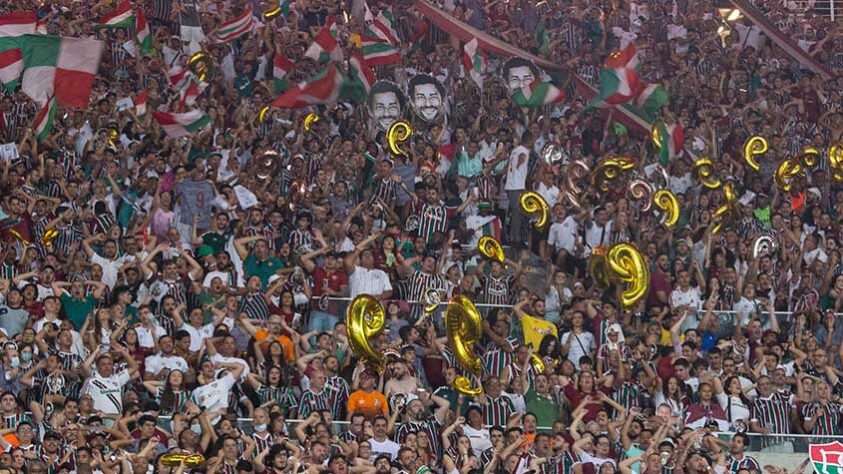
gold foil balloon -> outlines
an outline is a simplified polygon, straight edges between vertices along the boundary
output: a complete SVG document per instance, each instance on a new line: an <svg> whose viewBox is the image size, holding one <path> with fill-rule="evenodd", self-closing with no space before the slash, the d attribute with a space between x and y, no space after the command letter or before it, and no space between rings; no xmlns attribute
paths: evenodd
<svg viewBox="0 0 843 474"><path fill-rule="evenodd" d="M25 240L21 234L15 229L11 229L10 228L9 233L21 242L25 247L30 245L29 241Z"/></svg>
<svg viewBox="0 0 843 474"><path fill-rule="evenodd" d="M643 202L642 211L646 212L650 210L652 203L653 189L649 182L639 179L635 179L630 182L628 186L628 193L631 198Z"/></svg>
<svg viewBox="0 0 843 474"><path fill-rule="evenodd" d="M786 192L791 190L792 186L792 182L802 171L802 165L799 160L792 158L781 161L774 175L774 180L776 184L781 190Z"/></svg>
<svg viewBox="0 0 843 474"><path fill-rule="evenodd" d="M213 61L210 55L209 55L203 51L199 51L191 56L188 61L188 67L193 74L201 81L205 82L211 73L213 66Z"/></svg>
<svg viewBox="0 0 843 474"><path fill-rule="evenodd" d="M379 368L383 367L384 359L383 353L374 350L370 343L380 335L386 327L386 313L380 302L371 295L361 294L353 299L347 311L346 322L349 344L357 357L366 361Z"/></svg>
<svg viewBox="0 0 843 474"><path fill-rule="evenodd" d="M751 136L746 142L744 146L744 158L747 163L753 170L758 171L760 170L760 165L757 160L756 156L766 153L768 149L768 143L765 137L757 136Z"/></svg>
<svg viewBox="0 0 843 474"><path fill-rule="evenodd" d="M282 9L279 3L279 0L269 0L264 3L263 9L263 15L264 19L269 20L273 19L282 13Z"/></svg>
<svg viewBox="0 0 843 474"><path fill-rule="evenodd" d="M310 132L314 124L320 120L319 114L311 113L304 118L303 127L306 132Z"/></svg>
<svg viewBox="0 0 843 474"><path fill-rule="evenodd" d="M164 466L171 467L177 467L183 464L187 467L197 467L202 464L205 460L204 456L200 454L169 453L162 456L161 461Z"/></svg>
<svg viewBox="0 0 843 474"><path fill-rule="evenodd" d="M280 164L281 159L278 153L272 150L266 150L255 158L255 163L254 168L257 178L263 181L272 178L275 174Z"/></svg>
<svg viewBox="0 0 843 474"><path fill-rule="evenodd" d="M519 201L521 210L526 214L537 218L533 226L538 230L543 230L549 222L549 207L545 199L539 194L533 191L526 191L521 194Z"/></svg>
<svg viewBox="0 0 843 474"><path fill-rule="evenodd" d="M712 189L717 189L721 187L722 183L714 174L714 167L711 159L706 157L695 160L693 167L698 181L707 188Z"/></svg>
<svg viewBox="0 0 843 474"><path fill-rule="evenodd" d="M650 279L648 267L642 255L637 248L628 243L616 243L609 248L606 258L606 262L617 280L628 285L620 297L622 306L627 310L635 306L648 293Z"/></svg>
<svg viewBox="0 0 843 474"><path fill-rule="evenodd" d="M263 123L265 120L267 114L270 110L270 106L263 106L259 111L258 115L258 119L259 123Z"/></svg>
<svg viewBox="0 0 843 474"><path fill-rule="evenodd" d="M820 157L820 153L818 149L813 147L804 147L800 154L800 161L803 167L809 168L813 168L819 163Z"/></svg>
<svg viewBox="0 0 843 474"><path fill-rule="evenodd" d="M653 197L653 204L667 215L663 224L668 227L674 227L678 221L680 213L679 204L675 195L670 190L658 190Z"/></svg>
<svg viewBox="0 0 843 474"><path fill-rule="evenodd" d="M566 178L567 188L572 192L578 195L582 193L583 189L579 185L577 181L589 175L591 171L590 167L582 160L574 160L569 163L567 169Z"/></svg>
<svg viewBox="0 0 843 474"><path fill-rule="evenodd" d="M59 233L56 228L50 228L42 235L41 242L46 248L52 245L52 241L57 237L58 237Z"/></svg>
<svg viewBox="0 0 843 474"><path fill-rule="evenodd" d="M483 392L482 386L478 385L473 387L472 385L472 381L470 378L463 376L458 376L454 381L454 386L457 391L468 396L476 396Z"/></svg>
<svg viewBox="0 0 843 474"><path fill-rule="evenodd" d="M740 218L740 211L737 200L737 197L731 184L727 183L723 187L725 203L718 208L713 215L712 218L715 223L715 225L712 230L712 234L718 234L733 218Z"/></svg>
<svg viewBox="0 0 843 474"><path fill-rule="evenodd" d="M540 356L536 354L532 354L530 357L531 364L532 364L536 371L536 372L540 374L546 372L547 368L544 360Z"/></svg>
<svg viewBox="0 0 843 474"><path fill-rule="evenodd" d="M557 144L553 143L547 143L542 149L541 155L543 160L546 164L551 166L557 163L563 159L563 154L561 150Z"/></svg>
<svg viewBox="0 0 843 474"><path fill-rule="evenodd" d="M661 140L661 135L659 131L661 127L666 125L660 120L653 123L651 131L651 140L656 149L660 149L662 145Z"/></svg>
<svg viewBox="0 0 843 474"><path fill-rule="evenodd" d="M390 152L396 156L403 155L407 156L407 153L403 148L404 143L413 135L413 128L407 120L398 120L388 127L386 135L387 145Z"/></svg>
<svg viewBox="0 0 843 474"><path fill-rule="evenodd" d="M619 178L622 172L632 169L635 165L635 159L628 157L614 157L605 159L598 164L594 169L591 178L592 185L603 192L607 192L612 185L612 182Z"/></svg>
<svg viewBox="0 0 843 474"><path fill-rule="evenodd" d="M445 324L448 343L458 363L471 374L479 378L481 374L481 361L474 348L475 344L479 341L482 334L482 318L476 307L470 299L463 295L457 295L450 300L445 315ZM480 393L471 388L471 383L467 377L461 376L455 380L455 386L458 391L470 395Z"/></svg>
<svg viewBox="0 0 843 474"><path fill-rule="evenodd" d="M837 181L843 181L843 144L838 143L830 147L828 152L829 160L829 167L832 173L833 178Z"/></svg>
<svg viewBox="0 0 843 474"><path fill-rule="evenodd" d="M598 246L593 249L588 261L588 272L594 282L606 289L612 282L612 278L608 267L606 261L607 247L603 246Z"/></svg>
<svg viewBox="0 0 843 474"><path fill-rule="evenodd" d="M501 245L494 237L488 236L484 236L479 239L478 246L478 252L484 257L491 260L497 261L500 263L504 263L505 259L504 251Z"/></svg>

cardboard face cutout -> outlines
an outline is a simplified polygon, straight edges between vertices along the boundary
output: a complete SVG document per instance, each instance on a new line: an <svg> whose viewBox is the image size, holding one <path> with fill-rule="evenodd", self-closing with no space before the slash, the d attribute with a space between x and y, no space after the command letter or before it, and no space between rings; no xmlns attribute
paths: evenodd
<svg viewBox="0 0 843 474"><path fill-rule="evenodd" d="M443 86L432 76L425 74L421 74L413 77L409 82L408 91L415 114L427 123L432 123L437 121L443 117L445 112L445 91Z"/></svg>
<svg viewBox="0 0 843 474"><path fill-rule="evenodd" d="M519 57L515 57L510 59L504 64L502 69L503 79L511 95L516 91L529 85L536 80L540 78L538 68L530 61Z"/></svg>
<svg viewBox="0 0 843 474"><path fill-rule="evenodd" d="M402 116L406 100L402 91L397 85L389 81L382 80L374 83L370 91L368 103L370 114L375 124L379 130L385 131L397 120Z"/></svg>

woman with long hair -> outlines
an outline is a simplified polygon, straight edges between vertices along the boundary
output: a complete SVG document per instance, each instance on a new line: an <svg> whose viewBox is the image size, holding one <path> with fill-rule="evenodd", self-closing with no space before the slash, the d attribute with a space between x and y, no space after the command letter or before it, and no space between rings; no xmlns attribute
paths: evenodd
<svg viewBox="0 0 843 474"><path fill-rule="evenodd" d="M147 381L143 382L144 387L155 396L157 402L160 406L162 415L169 415L184 412L190 402L192 392L186 389L184 374L182 371L176 369L169 372L166 382L156 381Z"/></svg>
<svg viewBox="0 0 843 474"><path fill-rule="evenodd" d="M257 393L259 400L260 406L276 404L284 410L285 416L289 417L292 412L298 407L298 399L290 386L289 380L281 366L271 366L267 371L266 377L262 380L253 373L249 374L247 380L250 385Z"/></svg>
<svg viewBox="0 0 843 474"><path fill-rule="evenodd" d="M737 429L742 421L744 428L748 427L748 421L750 418L750 409L751 403L744 393L740 378L734 375L729 377L722 383L718 377L713 378L713 388L718 402L726 415L726 420L731 424L732 428Z"/></svg>
<svg viewBox="0 0 843 474"><path fill-rule="evenodd" d="M666 404L670 406L671 410L671 415L684 418L688 406L690 402L684 391L684 384L680 383L679 379L675 376L671 376L664 382L660 377L656 376L655 381L657 386L654 395L654 402L656 406Z"/></svg>

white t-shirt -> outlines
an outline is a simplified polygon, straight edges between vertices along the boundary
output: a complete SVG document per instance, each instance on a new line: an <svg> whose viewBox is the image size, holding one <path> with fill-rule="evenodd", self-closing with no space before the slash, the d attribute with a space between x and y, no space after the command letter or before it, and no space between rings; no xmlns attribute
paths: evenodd
<svg viewBox="0 0 843 474"><path fill-rule="evenodd" d="M596 222L592 222L591 226L586 231L585 238L589 251L601 245L605 246L611 244L611 237L613 220L609 220L603 226L599 226Z"/></svg>
<svg viewBox="0 0 843 474"><path fill-rule="evenodd" d="M349 277L349 281L350 297L353 298L361 294L368 294L376 296L393 289L386 273L378 269L372 269L370 270L360 266L355 266L353 271Z"/></svg>
<svg viewBox="0 0 843 474"><path fill-rule="evenodd" d="M189 333L191 338L191 341L189 350L192 352L198 352L201 347L202 339L214 337L213 336L215 326L212 322L198 328L188 324L181 325L178 329L183 330Z"/></svg>
<svg viewBox="0 0 843 474"><path fill-rule="evenodd" d="M207 384L197 387L193 392L193 400L196 405L203 407L210 412L213 412L228 407L229 397L230 392L237 380L229 373L221 378Z"/></svg>
<svg viewBox="0 0 843 474"><path fill-rule="evenodd" d="M153 354L145 358L145 371L148 373L156 374L165 368L171 370L180 370L185 373L188 369L188 365L184 358L175 355L167 356L160 354Z"/></svg>
<svg viewBox="0 0 843 474"><path fill-rule="evenodd" d="M127 370L122 371L117 373L113 373L110 377L102 377L95 370L93 375L86 380L80 393L80 395L88 394L92 395L94 411L98 411L108 414L117 415L122 414L122 389L131 379Z"/></svg>
<svg viewBox="0 0 843 474"><path fill-rule="evenodd" d="M677 287L671 292L670 297L671 307L674 308L684 305L688 305L691 310L697 310L701 305L701 300L699 292L697 288L691 286L686 292Z"/></svg>
<svg viewBox="0 0 843 474"><path fill-rule="evenodd" d="M557 186L553 185L549 187L544 185L544 183L539 183L535 191L540 194L546 201L549 208L553 208L553 206L557 203L560 192L560 190Z"/></svg>
<svg viewBox="0 0 843 474"><path fill-rule="evenodd" d="M577 235L579 230L579 226L576 220L573 216L567 216L563 222L559 223L554 223L549 230L548 244L558 250L564 249L568 253L573 255L575 252L575 245L577 241Z"/></svg>
<svg viewBox="0 0 843 474"><path fill-rule="evenodd" d="M243 359L235 357L225 357L218 353L210 357L211 362L223 364L224 363L235 363L240 365L244 368L240 376L241 380L245 380L250 373L250 369L248 363Z"/></svg>
<svg viewBox="0 0 843 474"><path fill-rule="evenodd" d="M511 152L507 166L507 170L505 188L506 191L518 191L526 189L526 181L528 170L530 151L521 144ZM522 162L519 167L519 156L523 154Z"/></svg>
<svg viewBox="0 0 843 474"><path fill-rule="evenodd" d="M396 443L388 438L386 438L382 443L373 438L369 438L372 453L370 459L372 462L379 454L389 454L393 462L397 457L398 451L401 447Z"/></svg>
<svg viewBox="0 0 843 474"><path fill-rule="evenodd" d="M482 428L477 430L466 424L462 424L462 430L464 435L469 438L474 455L479 459L484 451L492 446L489 430Z"/></svg>
<svg viewBox="0 0 843 474"><path fill-rule="evenodd" d="M103 257L96 253L95 252L91 258L92 263L100 265L103 271L101 281L109 287L109 289L113 289L117 281L118 275L118 270L122 264L122 260L120 259L110 260Z"/></svg>
<svg viewBox="0 0 843 474"><path fill-rule="evenodd" d="M135 328L138 338L138 343L139 347L149 348L153 348L158 338L167 334L165 329L160 326L156 325L151 330L143 326L139 326Z"/></svg>
<svg viewBox="0 0 843 474"><path fill-rule="evenodd" d="M575 336L572 330L562 335L560 343L564 345L570 340L569 350L566 358L573 363L579 369L579 359L585 355L589 355L594 349L596 345L595 339L592 333L585 331Z"/></svg>

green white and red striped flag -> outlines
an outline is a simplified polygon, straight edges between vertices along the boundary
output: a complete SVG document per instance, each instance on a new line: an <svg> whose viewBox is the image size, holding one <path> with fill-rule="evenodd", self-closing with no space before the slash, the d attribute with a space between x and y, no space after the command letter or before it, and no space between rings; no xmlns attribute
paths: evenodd
<svg viewBox="0 0 843 474"><path fill-rule="evenodd" d="M364 89L367 96L373 84L376 80L376 76L368 65L365 59L358 54L354 54L349 61L350 67L351 81L359 83Z"/></svg>
<svg viewBox="0 0 843 474"><path fill-rule="evenodd" d="M329 16L325 25L317 34L313 42L305 52L305 56L310 58L320 63L329 61L340 62L343 58L343 53L337 42L338 30L335 22L333 16Z"/></svg>
<svg viewBox="0 0 843 474"><path fill-rule="evenodd" d="M606 108L626 103L632 101L637 95L640 90L640 78L637 72L631 68L622 67L615 69L601 69L600 76L600 86L598 95L589 103L589 107Z"/></svg>
<svg viewBox="0 0 843 474"><path fill-rule="evenodd" d="M190 74L183 88L179 92L178 110L183 111L186 106L192 106L196 103L196 99L204 92L208 85L207 83L199 81L195 75Z"/></svg>
<svg viewBox="0 0 843 474"><path fill-rule="evenodd" d="M339 96L344 78L335 66L329 66L326 71L306 81L301 82L295 87L290 89L274 100L271 104L273 107L294 109L307 107L312 105L329 104L336 102Z"/></svg>
<svg viewBox="0 0 843 474"><path fill-rule="evenodd" d="M98 68L105 45L101 40L74 38L47 35L24 35L21 41L24 69L22 79L22 91L43 107L54 94L59 106L86 109L88 106L92 84Z"/></svg>
<svg viewBox="0 0 843 474"><path fill-rule="evenodd" d="M180 90L186 85L189 78L192 74L188 69L178 64L174 64L168 71L167 74L168 80L173 88L177 90Z"/></svg>
<svg viewBox="0 0 843 474"><path fill-rule="evenodd" d="M146 90L144 90L135 97L133 101L135 108L135 113L137 117L142 117L146 114L147 110L147 106L148 94Z"/></svg>
<svg viewBox="0 0 843 474"><path fill-rule="evenodd" d="M684 130L681 124L678 123L669 125L665 124L662 120L654 124L656 138L658 138L659 146L659 162L664 166L668 165L671 160L679 156L683 150L684 140Z"/></svg>
<svg viewBox="0 0 843 474"><path fill-rule="evenodd" d="M0 83L10 92L17 88L24 65L20 46L20 39L23 35L36 33L36 12L15 12L0 16Z"/></svg>
<svg viewBox="0 0 843 474"><path fill-rule="evenodd" d="M368 6L364 4L365 9L364 20L368 30L373 34L369 35L381 39L397 47L399 44L397 31L394 26L395 22L391 9L387 8L380 11L376 18Z"/></svg>
<svg viewBox="0 0 843 474"><path fill-rule="evenodd" d="M564 92L552 84L538 80L535 80L529 85L513 91L512 99L515 104L521 107L539 107L564 100Z"/></svg>
<svg viewBox="0 0 843 474"><path fill-rule="evenodd" d="M246 9L239 15L233 19L223 23L215 29L211 36L216 43L224 43L241 37L251 32L254 26L254 19L251 2L247 2Z"/></svg>
<svg viewBox="0 0 843 474"><path fill-rule="evenodd" d="M54 122L57 106L57 102L55 97L51 97L38 113L35 118L34 130L35 130L36 137L39 142L44 140L49 136L53 129Z"/></svg>
<svg viewBox="0 0 843 474"><path fill-rule="evenodd" d="M116 8L107 14L96 20L95 28L127 28L134 25L135 23L134 13L129 0L123 0Z"/></svg>
<svg viewBox="0 0 843 474"><path fill-rule="evenodd" d="M294 65L284 54L276 53L273 60L273 87L276 94L286 91L290 86L289 81L285 78L294 67Z"/></svg>
<svg viewBox="0 0 843 474"><path fill-rule="evenodd" d="M368 30L361 36L361 48L363 57L369 65L387 65L399 62L401 58L400 52L391 44L385 40L371 35L372 31Z"/></svg>
<svg viewBox="0 0 843 474"><path fill-rule="evenodd" d="M136 21L135 26L136 36L136 40L139 46L139 49L142 54L147 54L152 51L152 39L148 23L141 7L136 11Z"/></svg>
<svg viewBox="0 0 843 474"><path fill-rule="evenodd" d="M630 42L627 46L620 50L617 50L611 53L605 62L604 67L608 69L627 68L636 69L638 64L638 56L637 49L634 43Z"/></svg>
<svg viewBox="0 0 843 474"><path fill-rule="evenodd" d="M482 90L484 77L487 70L487 63L486 58L479 46L477 38L471 38L472 40L464 45L463 64L466 73Z"/></svg>
<svg viewBox="0 0 843 474"><path fill-rule="evenodd" d="M669 93L661 84L647 84L639 92L635 102L636 106L640 108L648 121L653 121L656 117L660 108L669 100Z"/></svg>
<svg viewBox="0 0 843 474"><path fill-rule="evenodd" d="M210 117L197 108L188 112L184 113L152 112L154 118L161 126L169 137L174 138L179 138L190 135L210 124Z"/></svg>

